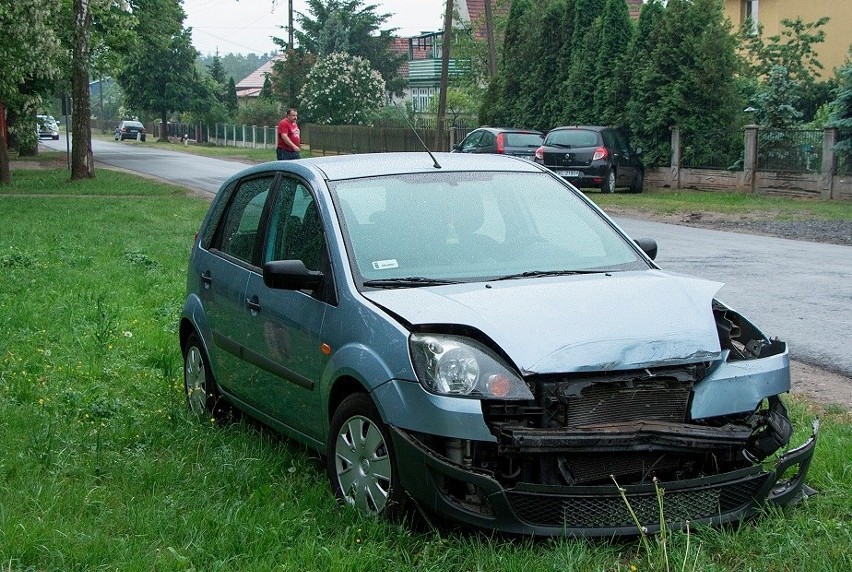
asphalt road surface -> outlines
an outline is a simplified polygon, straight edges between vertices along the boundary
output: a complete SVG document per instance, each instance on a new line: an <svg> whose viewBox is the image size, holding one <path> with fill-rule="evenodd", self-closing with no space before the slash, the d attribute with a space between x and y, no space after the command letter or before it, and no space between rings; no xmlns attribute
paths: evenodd
<svg viewBox="0 0 852 572"><path fill-rule="evenodd" d="M728 305L746 316L768 335L787 341L792 358L852 377L852 247L727 232L630 219L619 218L617 222L631 237L655 237L659 246L658 263L664 268L726 283L717 297ZM149 148L143 145L93 140L95 161L152 176L193 189L215 193L222 181L247 165L241 163ZM66 150L63 140L41 143L56 150Z"/></svg>

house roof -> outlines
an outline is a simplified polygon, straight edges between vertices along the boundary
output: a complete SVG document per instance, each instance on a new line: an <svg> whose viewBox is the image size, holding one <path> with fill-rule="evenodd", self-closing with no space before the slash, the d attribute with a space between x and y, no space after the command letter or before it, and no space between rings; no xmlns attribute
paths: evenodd
<svg viewBox="0 0 852 572"><path fill-rule="evenodd" d="M258 96L264 84L267 75L271 74L273 70L273 66L276 62L285 60L285 54L277 54L235 85L238 97L254 97Z"/></svg>

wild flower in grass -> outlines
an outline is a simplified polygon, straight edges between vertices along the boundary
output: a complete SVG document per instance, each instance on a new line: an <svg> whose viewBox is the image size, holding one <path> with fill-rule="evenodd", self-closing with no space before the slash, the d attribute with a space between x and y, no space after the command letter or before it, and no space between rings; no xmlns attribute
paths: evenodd
<svg viewBox="0 0 852 572"><path fill-rule="evenodd" d="M124 337L128 338L132 338L133 337L133 333L130 331L123 331L123 333Z"/></svg>

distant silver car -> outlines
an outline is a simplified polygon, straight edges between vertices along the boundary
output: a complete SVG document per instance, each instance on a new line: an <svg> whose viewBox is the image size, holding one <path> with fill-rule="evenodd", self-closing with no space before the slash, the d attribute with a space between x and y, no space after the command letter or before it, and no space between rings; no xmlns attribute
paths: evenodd
<svg viewBox="0 0 852 572"><path fill-rule="evenodd" d="M787 505L801 498L818 430L801 446L789 450L792 426L779 395L791 389L787 344L767 337L744 317L714 298L722 284L666 272L654 265L655 241L633 241L578 190L539 164L499 155L392 153L271 162L248 169L225 181L202 224L190 256L180 335L188 406L201 416L223 416L233 406L324 454L331 487L337 498L370 513L396 517L411 504L463 524L510 533L605 536L638 534L633 515L650 533L661 529L658 488L664 492L666 526L678 529L688 522L717 524L749 517L764 503Z"/></svg>
<svg viewBox="0 0 852 572"><path fill-rule="evenodd" d="M54 117L47 115L37 115L37 131L39 139L44 138L50 138L55 140L59 140L59 133L58 124Z"/></svg>

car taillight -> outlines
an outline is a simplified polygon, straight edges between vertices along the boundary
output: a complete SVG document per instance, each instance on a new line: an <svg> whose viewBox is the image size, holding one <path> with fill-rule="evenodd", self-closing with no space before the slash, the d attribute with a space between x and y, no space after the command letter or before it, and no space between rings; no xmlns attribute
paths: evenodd
<svg viewBox="0 0 852 572"><path fill-rule="evenodd" d="M598 147L595 151L593 157L593 161L596 160L606 159L608 155L607 149L604 147Z"/></svg>
<svg viewBox="0 0 852 572"><path fill-rule="evenodd" d="M535 159L543 162L544 151L544 147L540 147L536 149L535 154Z"/></svg>
<svg viewBox="0 0 852 572"><path fill-rule="evenodd" d="M496 152L502 155L505 151L505 134L499 132L496 139Z"/></svg>

